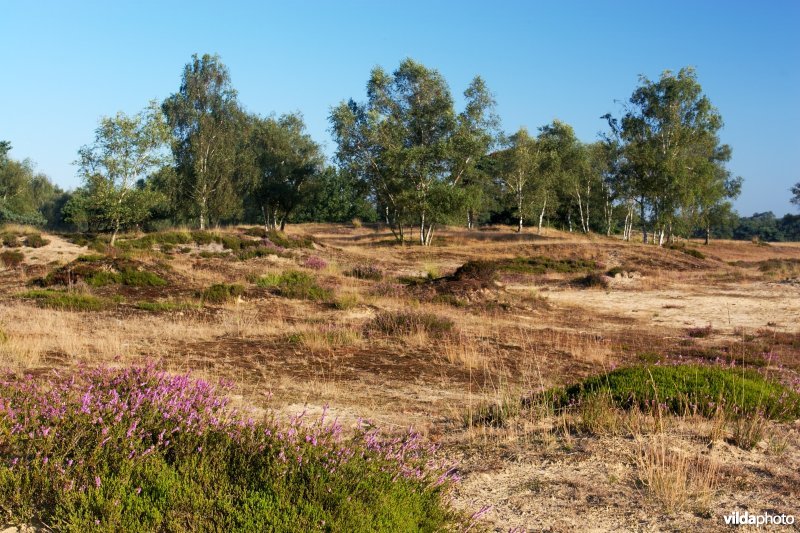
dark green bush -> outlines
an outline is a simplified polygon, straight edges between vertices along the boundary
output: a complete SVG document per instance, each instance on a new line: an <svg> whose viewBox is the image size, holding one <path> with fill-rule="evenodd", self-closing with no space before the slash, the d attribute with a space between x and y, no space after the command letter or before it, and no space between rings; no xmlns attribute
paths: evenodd
<svg viewBox="0 0 800 533"><path fill-rule="evenodd" d="M599 273L595 272L578 278L573 282L580 287L589 288L599 288L604 289L608 287L608 281L606 277Z"/></svg>
<svg viewBox="0 0 800 533"><path fill-rule="evenodd" d="M588 272L597 268L597 264L593 261L578 259L555 259L544 256L538 256L527 258L520 257L502 260L495 262L498 269L504 271L529 274L562 273Z"/></svg>
<svg viewBox="0 0 800 533"><path fill-rule="evenodd" d="M553 391L555 403L562 408L598 394L607 395L618 406L625 408L636 406L646 409L661 406L671 413L682 414L693 411L710 417L720 407L735 415L743 416L759 413L774 419L794 419L800 416L800 395L775 382L771 381L754 371L741 369L691 365L671 366L638 366L618 369L608 373L590 378L566 389Z"/></svg>
<svg viewBox="0 0 800 533"><path fill-rule="evenodd" d="M205 302L216 303L224 303L244 294L245 288L239 284L226 284L222 283L213 285L201 293L202 298Z"/></svg>
<svg viewBox="0 0 800 533"><path fill-rule="evenodd" d="M279 274L275 274L264 276L257 281L257 285L263 287L273 289L281 296L293 299L301 299L315 301L331 301L334 293L330 290L319 286L313 276L305 272L293 270L289 270Z"/></svg>

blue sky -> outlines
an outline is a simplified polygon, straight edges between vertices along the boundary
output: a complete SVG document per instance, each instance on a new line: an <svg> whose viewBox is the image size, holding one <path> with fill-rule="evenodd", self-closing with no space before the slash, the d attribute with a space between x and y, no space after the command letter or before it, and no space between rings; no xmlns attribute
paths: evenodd
<svg viewBox="0 0 800 533"><path fill-rule="evenodd" d="M229 69L243 106L262 115L302 110L312 136L333 153L327 119L330 106L350 96L362 101L370 68L378 64L391 71L407 56L442 71L454 94L461 94L473 76L480 73L495 94L504 129L511 132L523 125L533 131L556 117L571 124L583 141L593 141L605 125L599 117L608 111L619 115L619 102L628 98L638 83L639 73L656 79L663 70L695 66L702 86L725 120L722 140L733 147L731 170L745 178L742 196L735 204L742 214L771 210L781 214L791 211L788 188L800 178L800 2L794 0L763 2L713 1L627 2L623 1L539 2L403 1L280 2L8 1L0 7L0 48L4 51L0 84L0 140L11 140L13 158L31 158L40 170L66 189L79 185L72 162L79 147L90 142L99 117L120 111L137 112L152 98L161 100L179 89L181 70L193 53L218 53Z"/></svg>

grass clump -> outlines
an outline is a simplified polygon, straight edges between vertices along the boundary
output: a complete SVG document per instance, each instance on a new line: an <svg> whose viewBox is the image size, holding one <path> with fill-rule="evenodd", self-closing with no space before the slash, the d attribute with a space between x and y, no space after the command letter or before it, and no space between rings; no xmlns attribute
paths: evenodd
<svg viewBox="0 0 800 533"><path fill-rule="evenodd" d="M264 419L257 422L229 407L222 388L184 376L172 376L147 368L82 370L52 377L45 384L9 377L0 381L0 406L4 406L4 416L0 418L0 434L5 436L0 452L0 498L6 518L18 523L41 522L58 531L427 531L458 530L465 525L445 501L452 476L417 434L408 433L389 440L376 431L359 427L352 436L345 437L341 426L322 417L314 421Z"/></svg>
<svg viewBox="0 0 800 533"><path fill-rule="evenodd" d="M18 236L14 233L6 233L2 235L2 245L6 247L12 248L16 248L22 245L18 238Z"/></svg>
<svg viewBox="0 0 800 533"><path fill-rule="evenodd" d="M0 253L0 261L5 267L10 268L15 268L21 265L24 260L24 255L22 252L14 250L6 250Z"/></svg>
<svg viewBox="0 0 800 533"><path fill-rule="evenodd" d="M152 312L165 312L182 311L192 309L199 307L195 304L187 302L165 301L140 301L135 304L136 309Z"/></svg>
<svg viewBox="0 0 800 533"><path fill-rule="evenodd" d="M25 246L33 248L40 248L50 243L48 239L43 238L40 234L31 234L26 237L25 242Z"/></svg>
<svg viewBox="0 0 800 533"><path fill-rule="evenodd" d="M112 302L106 299L100 298L89 294L61 291L36 289L21 293L18 297L25 299L32 299L41 307L73 311L97 311L105 309L111 306Z"/></svg>
<svg viewBox="0 0 800 533"><path fill-rule="evenodd" d="M553 391L555 403L565 407L602 394L611 399L615 405L623 408L638 407L644 409L659 407L676 414L697 413L706 416L713 416L719 407L737 416L746 416L762 412L765 417L775 419L792 419L800 416L800 395L778 383L771 381L754 371L693 365L677 365L673 366L638 366L619 369L594 377L562 390Z"/></svg>
<svg viewBox="0 0 800 533"><path fill-rule="evenodd" d="M245 290L244 286L237 284L229 284L222 283L218 284L214 284L202 292L201 296L204 302L217 303L224 303L244 294Z"/></svg>
<svg viewBox="0 0 800 533"><path fill-rule="evenodd" d="M333 291L319 286L313 276L305 272L293 270L289 270L279 274L269 274L257 280L257 286L271 289L281 296L292 299L298 299L316 301L330 301L333 297Z"/></svg>
<svg viewBox="0 0 800 533"><path fill-rule="evenodd" d="M434 334L448 334L455 328L452 320L429 313L424 313L409 311L401 311L395 312L385 311L380 313L368 323L368 330L388 335L409 335L417 333Z"/></svg>

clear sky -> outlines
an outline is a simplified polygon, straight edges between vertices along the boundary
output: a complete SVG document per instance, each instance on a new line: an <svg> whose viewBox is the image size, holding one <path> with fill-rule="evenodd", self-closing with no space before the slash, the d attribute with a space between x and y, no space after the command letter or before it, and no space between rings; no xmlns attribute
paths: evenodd
<svg viewBox="0 0 800 533"><path fill-rule="evenodd" d="M229 69L242 104L249 111L263 114L302 111L312 136L333 154L327 119L330 107L345 98L364 99L369 69L378 64L391 71L407 56L439 70L458 96L476 73L484 77L496 97L504 129L510 133L523 125L532 131L555 118L571 123L582 141L593 141L605 125L599 117L607 112L619 114L619 101L628 99L641 73L655 80L663 70L695 66L702 86L726 122L721 139L733 147L732 171L746 179L737 208L745 216L757 211L791 212L789 187L800 180L800 1L648 1L520 2L426 1L210 2L5 0L0 7L0 46L3 62L0 72L0 139L13 143L12 157L29 159L65 189L79 185L72 162L79 147L90 142L99 117L121 111L136 113L151 99L163 99L178 90L182 69L193 53L218 53Z"/></svg>

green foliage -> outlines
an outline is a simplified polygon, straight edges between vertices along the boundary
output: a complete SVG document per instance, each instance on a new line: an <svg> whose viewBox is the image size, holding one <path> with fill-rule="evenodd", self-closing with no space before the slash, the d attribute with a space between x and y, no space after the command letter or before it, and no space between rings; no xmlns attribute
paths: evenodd
<svg viewBox="0 0 800 533"><path fill-rule="evenodd" d="M270 230L267 235L267 239L275 245L283 248L292 249L299 249L304 248L309 249L313 248L314 242L313 237L307 235L297 236L289 236L280 231Z"/></svg>
<svg viewBox="0 0 800 533"><path fill-rule="evenodd" d="M159 194L144 185L145 178L168 161L162 149L168 139L168 132L161 113L154 101L149 108L132 117L120 112L114 117L103 117L96 131L94 143L79 149L79 173L83 180L83 187L73 195L65 207L68 220L76 224L84 223L92 230L114 232L111 241L112 247L119 231L140 224L149 218L155 206L160 201Z"/></svg>
<svg viewBox="0 0 800 533"><path fill-rule="evenodd" d="M288 218L302 203L310 201L310 197L317 185L315 180L322 170L324 158L321 148L306 132L302 114L288 114L277 118L251 118L253 125L249 146L253 151L256 169L256 177L252 192L252 201L274 229L283 229Z"/></svg>
<svg viewBox="0 0 800 533"><path fill-rule="evenodd" d="M40 248L50 243L48 239L43 238L40 234L31 234L26 236L25 242L25 246L33 248Z"/></svg>
<svg viewBox="0 0 800 533"><path fill-rule="evenodd" d="M181 215L198 220L201 231L211 222L217 222L238 215L242 206L242 191L237 189L236 176L247 169L241 158L251 153L246 149L247 133L247 120L238 103L236 91L232 86L228 70L218 56L205 54L201 57L195 54L184 68L180 89L164 101L162 108L173 136L172 150L176 164L175 172L167 174L164 186L171 202Z"/></svg>
<svg viewBox="0 0 800 533"><path fill-rule="evenodd" d="M125 269L119 272L100 271L84 279L86 283L92 286L102 286L110 284L122 284L127 286L144 287L151 287L166 286L168 282L156 274L151 272L133 269Z"/></svg>
<svg viewBox="0 0 800 533"><path fill-rule="evenodd" d="M6 519L18 523L45 523L56 531L439 531L460 529L459 518L445 502L449 481L437 465L428 466L430 454L414 434L390 441L359 427L352 437L341 437L342 427L322 420L309 424L271 420L252 422L234 412L211 384L145 369L92 370L64 375L35 387L26 380L4 379L0 386L0 405L14 405L13 413L0 419L0 434L5 435L0 452L0 495ZM23 431L11 431L19 423Z"/></svg>
<svg viewBox="0 0 800 533"><path fill-rule="evenodd" d="M305 272L293 270L289 270L279 274L270 274L258 279L257 284L258 286L275 290L279 295L287 298L317 301L329 301L333 299L333 291L319 286L313 276Z"/></svg>
<svg viewBox="0 0 800 533"><path fill-rule="evenodd" d="M201 296L204 302L214 303L219 304L224 303L244 294L245 290L244 286L237 284L228 284L222 283L220 284L214 284L202 292Z"/></svg>
<svg viewBox="0 0 800 533"><path fill-rule="evenodd" d="M162 300L163 301L142 301L136 302L135 307L142 310L153 312L168 312L189 310L198 308L199 306L190 302Z"/></svg>
<svg viewBox="0 0 800 533"><path fill-rule="evenodd" d="M411 311L403 311L395 312L385 311L380 313L368 323L367 330L387 335L408 335L416 333L424 333L438 335L448 334L454 329L454 324L450 319L430 313L423 313Z"/></svg>
<svg viewBox="0 0 800 533"><path fill-rule="evenodd" d="M344 169L369 186L376 199L381 217L385 215L399 242L404 241L403 224L419 223L419 240L421 244L430 245L435 225L448 222L464 212L467 202L465 183L481 157L486 154L493 141L491 129L497 124L493 114L494 101L481 78L476 77L465 93L466 109L457 115L449 87L440 73L408 58L391 75L378 66L372 70L367 89L368 103L343 102L332 110L330 119L334 138L338 146L337 156Z"/></svg>
<svg viewBox="0 0 800 533"><path fill-rule="evenodd" d="M24 255L22 252L14 250L6 250L0 253L0 262L6 267L11 268L15 268L22 264L24 260Z"/></svg>
<svg viewBox="0 0 800 533"><path fill-rule="evenodd" d="M506 260L500 260L496 262L498 270L517 273L531 274L535 274L539 275L547 273L567 273L588 272L597 268L597 264L593 261L578 259L555 259L544 256L535 256L529 258L519 257Z"/></svg>
<svg viewBox="0 0 800 533"><path fill-rule="evenodd" d="M33 299L40 307L59 309L71 311L97 311L105 309L111 306L113 302L109 300L97 297L87 294L63 291L45 290L29 290L18 295L19 298L28 299Z"/></svg>
<svg viewBox="0 0 800 533"><path fill-rule="evenodd" d="M2 236L2 245L6 247L12 248L16 248L22 245L16 233L4 233Z"/></svg>
<svg viewBox="0 0 800 533"><path fill-rule="evenodd" d="M679 414L696 411L707 416L714 416L719 406L732 414L744 416L761 413L770 418L784 420L797 418L800 414L800 395L752 370L686 365L673 366L648 366L621 368L605 374L593 377L565 389L550 391L557 405L564 406L587 400L598 395L606 395L618 406L625 408L636 406L647 409L663 406L669 411Z"/></svg>
<svg viewBox="0 0 800 533"><path fill-rule="evenodd" d="M50 181L48 177L43 174L35 172L34 164L28 160L19 162L8 157L7 153L11 147L8 142L3 141L0 145L0 223L12 223L37 226L43 226L47 221L44 215L49 209L52 204L63 192Z"/></svg>

